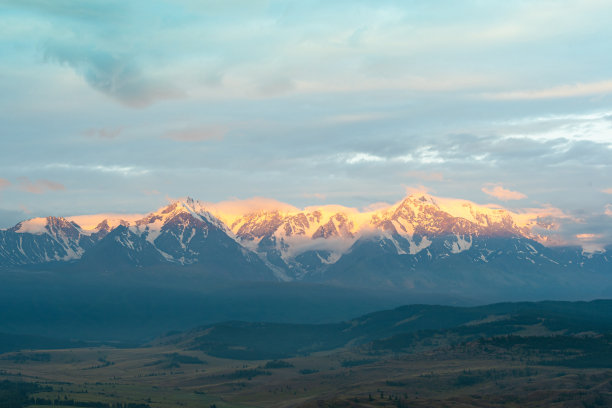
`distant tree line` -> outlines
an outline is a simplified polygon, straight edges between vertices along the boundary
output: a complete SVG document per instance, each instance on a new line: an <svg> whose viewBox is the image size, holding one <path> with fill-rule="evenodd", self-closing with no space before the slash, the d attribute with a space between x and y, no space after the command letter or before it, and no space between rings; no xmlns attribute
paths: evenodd
<svg viewBox="0 0 612 408"><path fill-rule="evenodd" d="M16 382L5 380L0 382L0 408L23 408L32 405L55 406L70 406L86 408L151 408L149 404L141 403L124 403L119 402L111 403L88 401L77 401L73 399L68 399L66 396L62 399L59 398L51 399L36 397L31 397L31 394L53 391L52 387L46 386L41 386L35 383L21 382Z"/></svg>
<svg viewBox="0 0 612 408"><path fill-rule="evenodd" d="M27 406L32 404L37 405L60 406L71 406L87 408L151 408L149 404L141 403L122 403L118 402L114 403L109 403L94 401L77 401L73 399L61 399L29 398Z"/></svg>

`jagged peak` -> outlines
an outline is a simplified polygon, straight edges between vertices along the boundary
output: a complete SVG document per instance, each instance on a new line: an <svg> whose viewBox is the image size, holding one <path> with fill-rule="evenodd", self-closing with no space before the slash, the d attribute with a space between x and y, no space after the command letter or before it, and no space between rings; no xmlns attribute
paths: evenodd
<svg viewBox="0 0 612 408"><path fill-rule="evenodd" d="M165 206L147 215L134 223L137 227L159 222L162 225L172 218L180 214L187 214L197 220L211 224L223 230L227 231L228 229L226 225L206 208L206 204L190 197L185 197L183 198L175 199Z"/></svg>
<svg viewBox="0 0 612 408"><path fill-rule="evenodd" d="M169 204L157 211L166 214L172 212L188 212L192 214L198 216L204 213L211 214L206 203L188 196L172 200L171 200Z"/></svg>
<svg viewBox="0 0 612 408"><path fill-rule="evenodd" d="M438 207L438 203L437 202L436 197L424 192L419 192L417 193L413 193L408 195L403 201L406 202L406 201L416 203L429 204Z"/></svg>
<svg viewBox="0 0 612 408"><path fill-rule="evenodd" d="M266 230L279 229L278 237L292 235L311 236L319 226L333 220L338 223L345 219L351 233L357 234L380 227L382 222L397 220L401 222L406 233L413 230L409 225L428 220L426 224L432 224L439 215L446 219L445 223L453 222L450 218L460 218L477 226L483 231L505 231L532 238L549 245L554 245L552 232L540 237L541 230L553 231L557 224L554 220L564 216L559 209L552 208L532 209L516 212L494 205L486 204L482 205L466 200L434 196L424 191L419 191L407 195L393 205L378 206L374 209L359 210L355 208L336 205L307 206L302 209L273 200L258 198L217 203L203 202L188 196L175 199L157 210L146 214L105 214L74 216L65 218L59 217L34 218L18 224L9 230L16 232L45 234L50 223L55 228L75 228L86 236L106 228L111 230L119 225L142 227L155 223L162 224L171 216L182 212L230 232L237 233L244 224L250 224L244 230L258 228L255 223L268 224ZM552 217L549 223L542 223L548 213ZM458 220L454 223L459 225L464 221ZM105 219L108 225L102 224Z"/></svg>

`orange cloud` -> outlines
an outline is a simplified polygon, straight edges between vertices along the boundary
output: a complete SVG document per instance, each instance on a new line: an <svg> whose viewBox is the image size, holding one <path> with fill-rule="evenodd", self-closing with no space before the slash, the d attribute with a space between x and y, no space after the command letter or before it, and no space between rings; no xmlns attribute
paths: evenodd
<svg viewBox="0 0 612 408"><path fill-rule="evenodd" d="M422 185L419 185L415 187L411 186L405 186L406 194L409 195L428 194L431 190L431 189L427 187Z"/></svg>
<svg viewBox="0 0 612 408"><path fill-rule="evenodd" d="M0 178L0 190L2 190L10 186L12 184L6 179Z"/></svg>
<svg viewBox="0 0 612 408"><path fill-rule="evenodd" d="M601 190L603 193L609 194L612 194L612 188L609 188Z"/></svg>
<svg viewBox="0 0 612 408"><path fill-rule="evenodd" d="M392 204L385 202L376 202L364 207L363 208L362 210L366 212L370 212L377 211L389 208Z"/></svg>
<svg viewBox="0 0 612 408"><path fill-rule="evenodd" d="M577 234L576 237L577 238L580 240L591 240L601 238L604 236L602 234L584 233L582 234Z"/></svg>
<svg viewBox="0 0 612 408"><path fill-rule="evenodd" d="M518 200L523 199L528 197L526 195L517 191L512 191L504 188L500 185L496 185L494 186L486 187L486 186L481 189L485 194L492 196L499 199L503 201L514 200Z"/></svg>
<svg viewBox="0 0 612 408"><path fill-rule="evenodd" d="M275 200L261 197L252 197L254 198L244 199L229 200L216 203L203 203L205 208L227 224L230 225L237 219L246 214L264 211L272 211L289 212L300 211L295 206Z"/></svg>
<svg viewBox="0 0 612 408"><path fill-rule="evenodd" d="M604 251L604 246L601 241L604 237L604 234L583 233L581 234L577 234L576 237L578 240L584 251L589 252Z"/></svg>
<svg viewBox="0 0 612 408"><path fill-rule="evenodd" d="M21 177L19 180L19 186L21 190L31 193L36 194L42 194L48 191L58 191L66 189L64 185L60 183L49 180L43 179L32 181L26 177Z"/></svg>

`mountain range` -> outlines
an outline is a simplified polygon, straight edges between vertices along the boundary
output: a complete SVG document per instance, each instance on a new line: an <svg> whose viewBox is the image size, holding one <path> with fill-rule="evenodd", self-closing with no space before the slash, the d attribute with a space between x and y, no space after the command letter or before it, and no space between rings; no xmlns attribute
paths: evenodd
<svg viewBox="0 0 612 408"><path fill-rule="evenodd" d="M177 200L149 214L138 217L105 216L32 218L0 232L0 268L9 269L29 268L40 269L59 268L107 272L150 270L166 271L181 270L203 274L212 278L246 281L298 281L331 283L346 286L373 288L402 288L427 292L471 290L475 288L501 290L509 287L544 291L553 287L576 292L576 279L586 277L601 290L612 285L608 276L612 274L612 247L593 253L584 252L580 246L551 246L544 232L555 227L547 218L477 205L468 201L443 199L426 194L413 194L391 206L368 212L337 206L309 207L305 209L269 209L232 213L190 198Z"/></svg>

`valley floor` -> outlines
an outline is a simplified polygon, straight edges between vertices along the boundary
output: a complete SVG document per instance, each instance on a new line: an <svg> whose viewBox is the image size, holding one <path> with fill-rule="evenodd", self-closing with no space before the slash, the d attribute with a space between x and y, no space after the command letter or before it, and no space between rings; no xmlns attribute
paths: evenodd
<svg viewBox="0 0 612 408"><path fill-rule="evenodd" d="M30 392L27 401L21 406L38 407L48 406L115 407L143 408L148 407L449 407L593 407L612 405L612 372L603 361L598 368L564 366L563 359L574 351L546 350L504 345L499 343L479 340L452 346L433 346L407 352L377 351L366 347L341 349L281 360L246 361L216 358L199 351L179 349L175 346L117 349L107 347L13 352L0 355L0 384L9 385L22 382L39 384L39 388Z"/></svg>

